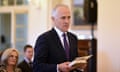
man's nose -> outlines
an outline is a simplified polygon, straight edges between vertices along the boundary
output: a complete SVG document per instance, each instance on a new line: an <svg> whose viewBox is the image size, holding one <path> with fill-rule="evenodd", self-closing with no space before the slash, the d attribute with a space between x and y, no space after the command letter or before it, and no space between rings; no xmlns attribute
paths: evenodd
<svg viewBox="0 0 120 72"><path fill-rule="evenodd" d="M65 23L69 23L69 19L67 17L65 20Z"/></svg>

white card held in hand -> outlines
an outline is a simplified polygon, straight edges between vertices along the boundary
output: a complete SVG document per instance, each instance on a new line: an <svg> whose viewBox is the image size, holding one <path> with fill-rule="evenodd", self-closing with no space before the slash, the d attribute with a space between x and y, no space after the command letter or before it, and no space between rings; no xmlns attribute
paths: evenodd
<svg viewBox="0 0 120 72"><path fill-rule="evenodd" d="M83 63L87 63L87 60L92 57L92 55L88 55L88 56L79 57L75 58L76 59L72 61L69 65L70 67L78 65Z"/></svg>

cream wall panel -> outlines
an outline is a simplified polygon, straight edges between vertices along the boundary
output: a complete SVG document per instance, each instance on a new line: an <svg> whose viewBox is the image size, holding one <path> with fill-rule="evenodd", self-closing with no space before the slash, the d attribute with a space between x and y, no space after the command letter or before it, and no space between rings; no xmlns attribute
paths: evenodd
<svg viewBox="0 0 120 72"><path fill-rule="evenodd" d="M99 4L98 9L98 72L120 72L120 54L119 56L120 50L120 42L119 44L120 40L120 6L119 8L120 4L119 5L120 1L120 0L98 0Z"/></svg>

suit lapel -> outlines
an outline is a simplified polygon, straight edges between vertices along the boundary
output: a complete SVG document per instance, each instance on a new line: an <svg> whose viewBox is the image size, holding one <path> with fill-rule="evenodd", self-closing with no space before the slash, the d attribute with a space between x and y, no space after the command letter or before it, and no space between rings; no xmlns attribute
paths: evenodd
<svg viewBox="0 0 120 72"><path fill-rule="evenodd" d="M24 64L26 65L24 65L29 72L30 68L27 62L24 60Z"/></svg>
<svg viewBox="0 0 120 72"><path fill-rule="evenodd" d="M74 53L74 42L71 40L73 40L71 35L68 31L68 38L69 42L70 54L70 61L73 60L72 56Z"/></svg>
<svg viewBox="0 0 120 72"><path fill-rule="evenodd" d="M63 53L65 58L66 58L65 50L64 49L61 42L59 37L57 33L53 28L52 31L53 37L56 37L54 38L53 38L55 42L55 45L56 43L58 50L59 48L59 51Z"/></svg>

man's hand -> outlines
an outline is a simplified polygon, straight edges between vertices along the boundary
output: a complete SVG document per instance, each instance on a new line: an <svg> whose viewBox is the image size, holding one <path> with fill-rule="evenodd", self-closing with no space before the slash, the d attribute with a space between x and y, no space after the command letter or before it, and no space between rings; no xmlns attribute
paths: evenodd
<svg viewBox="0 0 120 72"><path fill-rule="evenodd" d="M71 70L69 66L68 66L70 62L63 62L65 63L58 64L58 68L60 72L69 72Z"/></svg>
<svg viewBox="0 0 120 72"><path fill-rule="evenodd" d="M86 68L87 64L88 63L80 63L80 64L73 66L70 68L71 70L75 69L84 70Z"/></svg>

